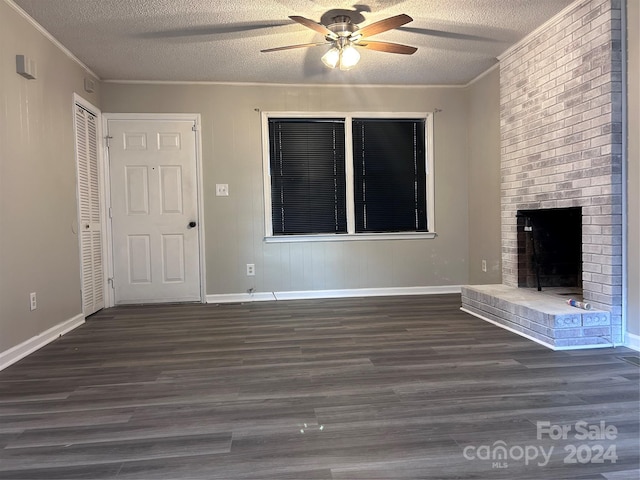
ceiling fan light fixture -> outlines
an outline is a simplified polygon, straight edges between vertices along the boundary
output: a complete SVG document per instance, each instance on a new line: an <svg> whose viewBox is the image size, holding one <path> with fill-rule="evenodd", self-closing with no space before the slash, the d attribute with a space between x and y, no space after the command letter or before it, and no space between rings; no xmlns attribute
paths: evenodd
<svg viewBox="0 0 640 480"><path fill-rule="evenodd" d="M324 54L321 59L326 66L330 68L336 68L336 67L340 61L341 53L339 49L335 46L334 46Z"/></svg>
<svg viewBox="0 0 640 480"><path fill-rule="evenodd" d="M261 50L263 52L270 52L327 45L331 47L321 58L323 63L331 69L350 70L360 61L360 54L355 47L362 47L383 52L409 55L415 53L418 48L390 42L370 41L368 37L390 30L398 28L413 20L409 15L399 14L367 25L362 28L352 22L348 15L340 15L333 17L333 23L325 25L301 16L289 16L290 19L324 36L325 42L291 45Z"/></svg>
<svg viewBox="0 0 640 480"><path fill-rule="evenodd" d="M360 58L360 54L354 46L350 45L346 45L341 51L340 60L340 70L348 70L352 68L359 62Z"/></svg>

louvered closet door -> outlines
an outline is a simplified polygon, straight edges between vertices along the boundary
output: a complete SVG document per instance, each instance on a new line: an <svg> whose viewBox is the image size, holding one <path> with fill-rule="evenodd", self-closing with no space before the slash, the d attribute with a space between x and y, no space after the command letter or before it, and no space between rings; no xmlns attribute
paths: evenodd
<svg viewBox="0 0 640 480"><path fill-rule="evenodd" d="M102 239L98 164L98 137L96 116L86 110L80 106L76 104L76 141L78 180L79 224L80 246L81 250L82 292L83 314L88 316L104 307Z"/></svg>

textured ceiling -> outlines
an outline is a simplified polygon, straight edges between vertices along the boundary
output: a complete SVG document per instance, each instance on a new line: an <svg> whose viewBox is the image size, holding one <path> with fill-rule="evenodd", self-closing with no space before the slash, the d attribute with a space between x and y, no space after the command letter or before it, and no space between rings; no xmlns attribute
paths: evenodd
<svg viewBox="0 0 640 480"><path fill-rule="evenodd" d="M13 0L103 80L189 81L318 84L458 85L467 83L497 62L496 57L571 3L572 0L373 0L357 5L337 0ZM320 47L263 53L259 50L287 45L323 41L322 35L291 21L287 16L298 15L326 24L338 9L351 11L354 22L361 26L401 13L409 14L415 20L401 28L376 35L375 40L400 43L419 47L412 56L392 54L360 49L362 57L357 67L347 72L327 69L319 59L328 48Z"/></svg>

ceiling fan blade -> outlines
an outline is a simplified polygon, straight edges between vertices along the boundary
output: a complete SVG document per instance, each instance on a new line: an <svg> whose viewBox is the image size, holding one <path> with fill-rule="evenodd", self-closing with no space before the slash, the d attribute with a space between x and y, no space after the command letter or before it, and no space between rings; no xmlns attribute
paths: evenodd
<svg viewBox="0 0 640 480"><path fill-rule="evenodd" d="M337 38L336 34L323 25L306 18L299 16L290 16L289 18L299 23L304 26L333 39Z"/></svg>
<svg viewBox="0 0 640 480"><path fill-rule="evenodd" d="M325 42L319 42L317 43L312 43L292 45L261 50L263 53L279 51L292 49L303 48L313 47L316 46L329 45L329 43Z"/></svg>
<svg viewBox="0 0 640 480"><path fill-rule="evenodd" d="M389 30L397 28L410 22L414 19L404 13L399 15L382 20L363 27L356 32L363 37L366 37L381 33Z"/></svg>
<svg viewBox="0 0 640 480"><path fill-rule="evenodd" d="M418 48L401 44L386 42L372 41L365 40L355 44L372 50L380 51L388 53L405 54L410 55L416 52Z"/></svg>

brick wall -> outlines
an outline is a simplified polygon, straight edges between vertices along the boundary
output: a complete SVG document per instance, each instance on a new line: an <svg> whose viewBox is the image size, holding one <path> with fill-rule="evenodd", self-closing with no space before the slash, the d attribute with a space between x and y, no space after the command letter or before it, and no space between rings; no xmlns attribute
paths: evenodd
<svg viewBox="0 0 640 480"><path fill-rule="evenodd" d="M511 286L518 286L517 226L516 211L521 210L573 207L582 207L583 218L582 235L583 286L584 298L596 308L611 312L614 342L621 341L622 289L622 93L621 15L620 0L587 0L575 3L568 11L526 42L507 52L500 60L501 114L502 238L503 284Z"/></svg>

